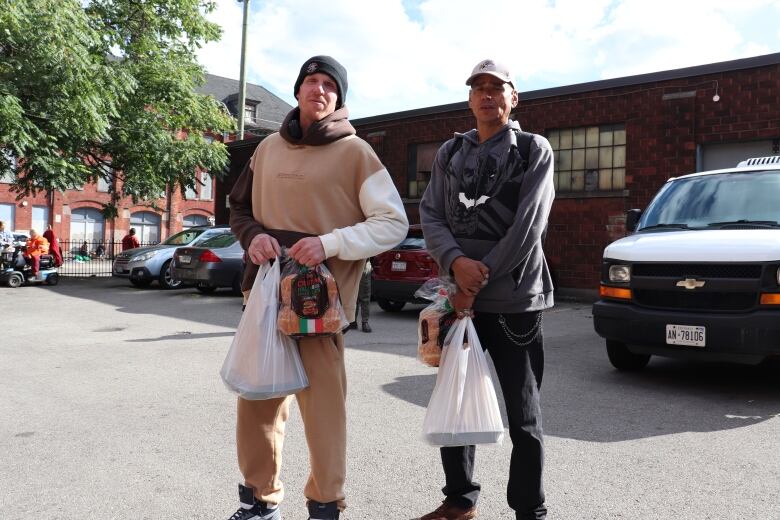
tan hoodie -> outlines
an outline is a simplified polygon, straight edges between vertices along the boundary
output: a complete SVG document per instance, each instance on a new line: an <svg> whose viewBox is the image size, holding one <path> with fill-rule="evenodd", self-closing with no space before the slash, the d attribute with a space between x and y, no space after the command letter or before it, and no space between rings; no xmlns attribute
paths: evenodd
<svg viewBox="0 0 780 520"><path fill-rule="evenodd" d="M311 235L320 237L327 259L326 264L336 279L347 318L353 321L358 287L365 259L391 248L399 243L407 234L408 222L401 199L388 173L370 146L354 134L354 130L347 120L347 109L343 108L311 126L305 136L299 132L297 107L287 116L280 133L272 134L261 142L230 194L230 224L245 250L257 234L267 233L277 237L283 245L290 245L301 236ZM256 266L244 280L243 289L249 289L257 271ZM282 239L279 230L300 233L292 240Z"/></svg>

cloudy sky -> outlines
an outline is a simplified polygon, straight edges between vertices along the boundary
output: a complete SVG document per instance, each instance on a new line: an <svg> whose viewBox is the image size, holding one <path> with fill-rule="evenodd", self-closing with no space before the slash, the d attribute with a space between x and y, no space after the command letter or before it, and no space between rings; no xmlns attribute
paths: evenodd
<svg viewBox="0 0 780 520"><path fill-rule="evenodd" d="M346 66L350 78L347 102L352 118L376 115L466 100L465 80L475 63L488 57L504 62L512 69L520 92L780 52L780 3L776 0L418 0L251 0L247 58L248 81L265 87L294 106L292 90L301 63L314 54L329 54ZM202 49L199 60L211 74L238 79L240 70L242 4L235 0L215 0L219 8L209 18L224 27L223 39Z"/></svg>

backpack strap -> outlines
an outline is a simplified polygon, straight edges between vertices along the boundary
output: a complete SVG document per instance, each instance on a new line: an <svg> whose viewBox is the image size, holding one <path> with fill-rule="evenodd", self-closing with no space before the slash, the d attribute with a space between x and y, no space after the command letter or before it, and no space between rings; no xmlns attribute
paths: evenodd
<svg viewBox="0 0 780 520"><path fill-rule="evenodd" d="M518 153L520 153L521 159L528 163L530 159L530 146L535 134L512 128L512 130L516 136ZM456 153L462 147L463 141L463 135L454 136L455 141L448 151L447 162L447 166L449 164Z"/></svg>

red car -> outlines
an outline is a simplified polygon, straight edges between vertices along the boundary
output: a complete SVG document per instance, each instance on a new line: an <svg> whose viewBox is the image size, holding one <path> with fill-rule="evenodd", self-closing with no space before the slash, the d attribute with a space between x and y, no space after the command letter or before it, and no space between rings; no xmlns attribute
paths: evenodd
<svg viewBox="0 0 780 520"><path fill-rule="evenodd" d="M392 249L376 256L371 259L373 269L372 282L372 295L382 309L386 311L395 312L399 311L408 303L430 303L426 300L419 299L414 296L415 291L427 280L438 276L438 266L427 250L420 225L411 225L407 237L398 245Z"/></svg>

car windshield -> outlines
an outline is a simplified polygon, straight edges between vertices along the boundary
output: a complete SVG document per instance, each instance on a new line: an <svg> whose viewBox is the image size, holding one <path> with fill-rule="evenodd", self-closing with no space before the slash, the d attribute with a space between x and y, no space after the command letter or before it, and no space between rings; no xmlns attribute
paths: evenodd
<svg viewBox="0 0 780 520"><path fill-rule="evenodd" d="M206 239L198 244L198 247L202 247L217 248L227 247L235 243L238 239L231 233L227 232Z"/></svg>
<svg viewBox="0 0 780 520"><path fill-rule="evenodd" d="M190 244L193 240L206 231L203 229L188 229L173 235L163 242L166 245L175 245L177 246Z"/></svg>
<svg viewBox="0 0 780 520"><path fill-rule="evenodd" d="M393 249L409 250L410 249L424 249L426 246L425 242L423 238L411 237L407 237L397 246Z"/></svg>
<svg viewBox="0 0 780 520"><path fill-rule="evenodd" d="M706 175L677 180L667 183L654 198L640 220L636 231L649 230L712 229L734 227L780 227L780 170L729 173Z"/></svg>

